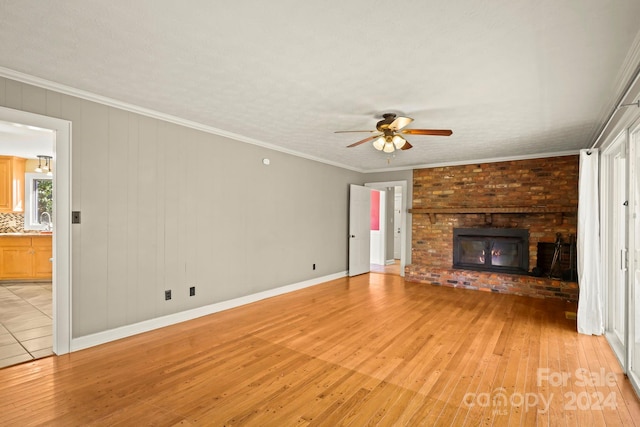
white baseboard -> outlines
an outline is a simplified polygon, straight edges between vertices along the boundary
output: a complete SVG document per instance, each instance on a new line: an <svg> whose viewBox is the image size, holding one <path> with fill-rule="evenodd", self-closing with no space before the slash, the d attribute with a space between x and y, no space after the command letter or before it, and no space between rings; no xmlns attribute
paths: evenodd
<svg viewBox="0 0 640 427"><path fill-rule="evenodd" d="M637 397L640 399L640 378L636 375L634 371L630 370L629 370L628 374L628 378L635 392Z"/></svg>
<svg viewBox="0 0 640 427"><path fill-rule="evenodd" d="M160 317L77 338L72 338L70 349L73 352L153 330L233 308L290 292L316 285L347 276L347 271L337 273L292 284L237 298Z"/></svg>

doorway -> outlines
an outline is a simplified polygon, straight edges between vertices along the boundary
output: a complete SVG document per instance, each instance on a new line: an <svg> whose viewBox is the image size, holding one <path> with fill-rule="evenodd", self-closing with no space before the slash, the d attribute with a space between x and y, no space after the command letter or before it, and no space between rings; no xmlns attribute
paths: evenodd
<svg viewBox="0 0 640 427"><path fill-rule="evenodd" d="M378 250L382 251L375 263L371 262L371 271L380 273L404 276L404 268L406 264L406 227L407 221L406 217L407 207L407 181L389 181L385 182L366 183L365 186L380 192L380 202L379 209L380 213L379 228L379 242L375 248L372 247L371 252ZM372 246L375 239L371 238Z"/></svg>
<svg viewBox="0 0 640 427"><path fill-rule="evenodd" d="M68 121L12 109L0 107L0 121L43 129L48 129L54 132L53 145L53 153L50 165L53 169L53 204L52 209L53 217L52 254L53 271L52 282L52 352L59 355L70 352L71 345L71 220L71 123Z"/></svg>
<svg viewBox="0 0 640 427"><path fill-rule="evenodd" d="M52 355L52 233L51 220L53 211L52 182L54 169L52 164L54 140L54 131L0 120L0 161L4 167L1 172L4 185L11 182L10 197L12 202L8 207L4 203L0 218L0 327L0 368Z"/></svg>

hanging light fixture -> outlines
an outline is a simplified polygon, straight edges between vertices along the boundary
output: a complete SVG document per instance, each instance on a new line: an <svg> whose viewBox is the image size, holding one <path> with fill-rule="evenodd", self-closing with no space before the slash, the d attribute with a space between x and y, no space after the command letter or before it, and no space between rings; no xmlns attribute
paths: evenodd
<svg viewBox="0 0 640 427"><path fill-rule="evenodd" d="M38 166L39 167L35 168L35 172L40 173L44 173L42 172L47 171L47 176L52 176L52 166L51 159L52 161L52 156L42 155L37 155L38 161ZM43 162L44 160L44 164L43 166Z"/></svg>
<svg viewBox="0 0 640 427"><path fill-rule="evenodd" d="M48 169L47 176L53 176L53 170L52 159L50 156L47 160L47 165Z"/></svg>

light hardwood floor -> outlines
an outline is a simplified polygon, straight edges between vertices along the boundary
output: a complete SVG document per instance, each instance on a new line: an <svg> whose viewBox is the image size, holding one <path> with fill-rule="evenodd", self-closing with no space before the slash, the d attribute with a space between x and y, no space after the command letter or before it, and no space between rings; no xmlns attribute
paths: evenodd
<svg viewBox="0 0 640 427"><path fill-rule="evenodd" d="M574 320L567 319L564 311L575 311L575 306L562 302L406 283L398 276L371 273L353 278L346 278L60 357L51 357L0 370L0 425L250 425L261 426L336 425L471 425L585 425L632 425L640 420L640 404L603 337L577 335Z"/></svg>
<svg viewBox="0 0 640 427"><path fill-rule="evenodd" d="M384 265L370 264L370 270L371 272L387 274L400 275L401 271L400 264L400 260L396 260L393 264L388 265Z"/></svg>

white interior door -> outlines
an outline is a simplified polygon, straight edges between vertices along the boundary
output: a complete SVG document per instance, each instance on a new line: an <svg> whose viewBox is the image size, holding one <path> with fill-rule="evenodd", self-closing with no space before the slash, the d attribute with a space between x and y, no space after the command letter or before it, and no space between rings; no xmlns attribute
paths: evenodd
<svg viewBox="0 0 640 427"><path fill-rule="evenodd" d="M371 190L367 187L356 185L350 185L349 233L349 276L353 276L369 272L370 270L370 214Z"/></svg>

